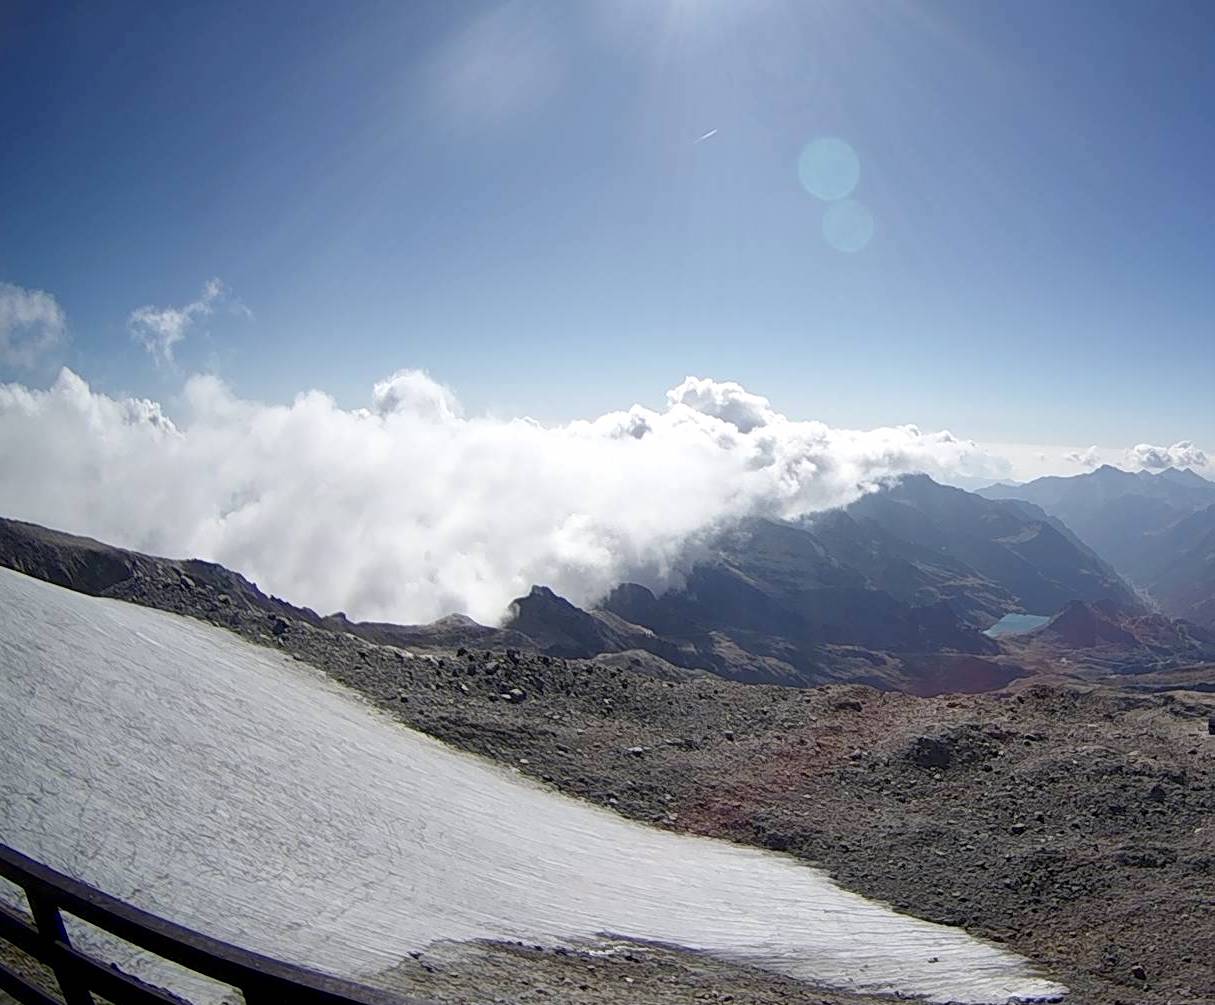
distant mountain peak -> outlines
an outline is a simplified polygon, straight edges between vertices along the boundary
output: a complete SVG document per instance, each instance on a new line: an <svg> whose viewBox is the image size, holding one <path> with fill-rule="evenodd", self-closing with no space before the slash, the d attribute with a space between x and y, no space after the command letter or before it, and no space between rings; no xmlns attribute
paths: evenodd
<svg viewBox="0 0 1215 1005"><path fill-rule="evenodd" d="M1170 467L1160 472L1156 477L1178 484L1192 486L1198 488L1210 488L1214 483L1188 467L1184 468Z"/></svg>
<svg viewBox="0 0 1215 1005"><path fill-rule="evenodd" d="M525 596L517 598L509 605L510 618L516 622L526 618L528 614L541 611L552 612L559 615L582 614L581 610L564 598L555 593L551 588L541 585L533 585Z"/></svg>

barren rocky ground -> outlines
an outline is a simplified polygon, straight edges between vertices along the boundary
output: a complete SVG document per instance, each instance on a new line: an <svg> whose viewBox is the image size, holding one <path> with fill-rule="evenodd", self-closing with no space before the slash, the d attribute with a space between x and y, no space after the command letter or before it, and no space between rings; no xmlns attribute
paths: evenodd
<svg viewBox="0 0 1215 1005"><path fill-rule="evenodd" d="M1100 1004L1211 1002L1215 995L1215 737L1208 734L1215 696L1192 691L1148 693L1042 676L990 694L920 698L855 686L797 689L738 684L711 677L665 681L629 667L559 660L515 651L410 653L251 608L180 573L129 579L106 593L207 620L318 666L418 729L638 820L783 851L825 869L844 886L913 914L1010 945L1072 988L1071 1001ZM438 947L392 974L392 986L443 1002L616 1001L855 1002L859 1000L651 947L563 954L535 946Z"/></svg>
<svg viewBox="0 0 1215 1005"><path fill-rule="evenodd" d="M605 939L595 945L568 949L509 943L440 944L408 960L376 982L388 988L403 988L438 1005L533 1005L563 1003L574 1005L711 1005L715 1003L741 1005L889 1005L891 999L816 988L782 976L663 946L642 944L616 939Z"/></svg>

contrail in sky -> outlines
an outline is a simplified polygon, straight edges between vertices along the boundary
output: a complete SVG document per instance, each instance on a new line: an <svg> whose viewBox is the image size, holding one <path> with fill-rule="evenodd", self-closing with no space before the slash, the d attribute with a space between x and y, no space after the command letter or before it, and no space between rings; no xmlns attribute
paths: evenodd
<svg viewBox="0 0 1215 1005"><path fill-rule="evenodd" d="M714 128L697 138L694 142L696 144L700 143L712 137L718 133L718 129Z"/></svg>

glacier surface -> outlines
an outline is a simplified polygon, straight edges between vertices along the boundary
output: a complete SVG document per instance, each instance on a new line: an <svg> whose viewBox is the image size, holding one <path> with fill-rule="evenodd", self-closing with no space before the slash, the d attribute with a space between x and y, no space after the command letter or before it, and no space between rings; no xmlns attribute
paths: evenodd
<svg viewBox="0 0 1215 1005"><path fill-rule="evenodd" d="M434 941L497 938L558 945L606 933L669 943L838 988L921 996L936 1001L987 1003L1059 995L1065 989L1035 973L1023 958L954 929L907 917L849 892L788 856L648 828L561 795L399 725L320 673L213 627L175 615L81 595L0 568L0 841L145 909L246 947L355 980L381 972ZM202 1000L217 1000L215 987L188 981L145 955L107 948L121 966Z"/></svg>

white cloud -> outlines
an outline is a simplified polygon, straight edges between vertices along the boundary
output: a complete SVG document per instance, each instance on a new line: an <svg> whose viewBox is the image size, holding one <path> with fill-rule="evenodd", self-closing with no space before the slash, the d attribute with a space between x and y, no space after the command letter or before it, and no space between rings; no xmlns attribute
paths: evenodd
<svg viewBox="0 0 1215 1005"><path fill-rule="evenodd" d="M721 419L745 433L769 424L777 417L766 398L748 392L739 384L732 382L717 382L712 380L687 377L679 386L667 392L667 400L672 406L683 405L701 413Z"/></svg>
<svg viewBox="0 0 1215 1005"><path fill-rule="evenodd" d="M1064 459L1072 463L1090 469L1098 467L1102 463L1101 456L1101 450L1094 444L1085 449L1070 451L1064 454Z"/></svg>
<svg viewBox="0 0 1215 1005"><path fill-rule="evenodd" d="M0 363L26 368L32 367L49 351L63 340L66 330L66 319L63 311L52 295L40 290L32 290L8 283L0 283Z"/></svg>
<svg viewBox="0 0 1215 1005"><path fill-rule="evenodd" d="M226 295L225 285L217 278L212 278L205 283L199 298L181 307L158 307L147 305L134 309L128 319L128 325L132 338L143 346L158 363L172 364L174 359L174 346L183 341L188 330L198 318L213 313L215 303Z"/></svg>
<svg viewBox="0 0 1215 1005"><path fill-rule="evenodd" d="M752 513L789 517L848 503L893 475L922 470L939 477L1002 477L1008 467L967 441L909 426L857 431L789 419L738 385L690 378L671 392L664 411L640 407L552 427L534 421L463 417L455 395L420 371L402 371L375 386L370 408L345 410L320 391L303 392L288 406L240 400L215 377L193 377L185 384L183 413L175 425L150 401L108 398L66 369L47 391L0 384L0 512L156 553L216 560L251 575L264 589L325 611L344 609L356 617L412 621L462 610L490 622L533 583L544 583L578 603L591 602L624 578L659 587L677 579L689 545L716 526Z"/></svg>
<svg viewBox="0 0 1215 1005"><path fill-rule="evenodd" d="M401 370L374 385L372 394L373 410L378 416L387 416L398 412L411 414L437 422L449 422L460 417L462 413L460 405L450 390L434 381L423 372L415 370Z"/></svg>
<svg viewBox="0 0 1215 1005"><path fill-rule="evenodd" d="M1209 461L1206 453L1188 440L1183 440L1166 447L1141 443L1127 450L1127 461L1131 467L1153 470L1159 470L1171 467L1183 468L1192 467L1205 467Z"/></svg>

